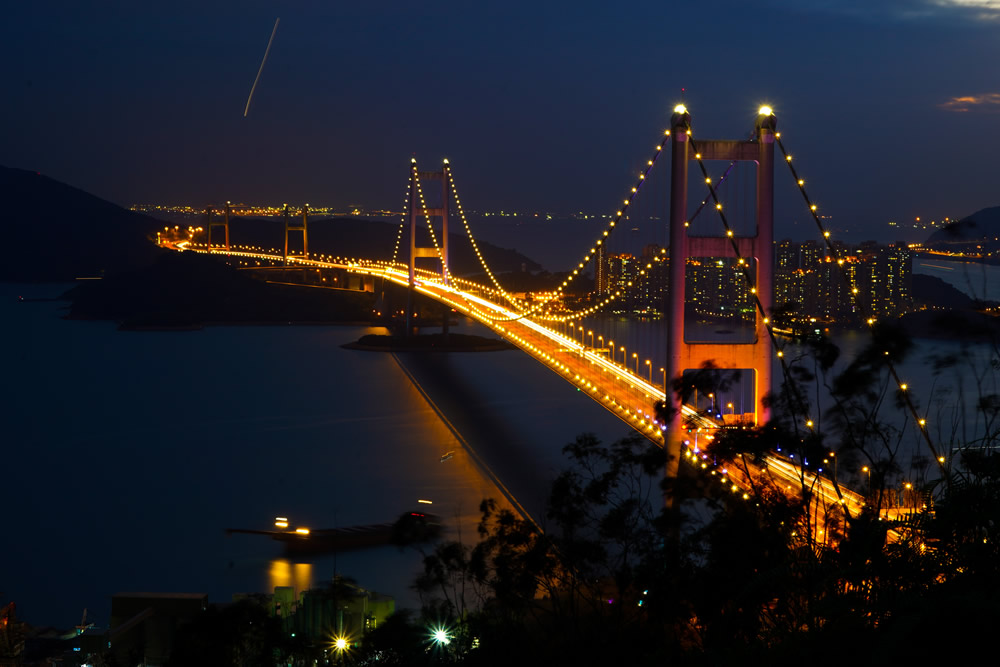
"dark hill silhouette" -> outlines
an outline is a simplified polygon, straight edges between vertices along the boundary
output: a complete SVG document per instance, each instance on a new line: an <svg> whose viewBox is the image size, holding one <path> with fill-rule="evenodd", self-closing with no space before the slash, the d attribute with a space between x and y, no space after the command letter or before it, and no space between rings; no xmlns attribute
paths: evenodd
<svg viewBox="0 0 1000 667"><path fill-rule="evenodd" d="M149 239L168 223L128 210L90 194L32 171L0 167L0 224L9 249L15 250L0 266L0 281L64 281L83 276L99 276L150 266L161 252ZM308 220L311 255L322 253L351 258L390 259L396 244L398 224L364 219L335 217ZM276 248L284 245L282 219L250 219L233 217L230 225L231 243ZM453 274L464 275L481 272L482 268L457 218L453 220L449 261ZM505 249L482 243L480 248L492 270L500 272L538 271L540 265L514 250ZM408 230L404 230L399 257L406 257L408 252ZM430 245L423 227L417 240L423 245ZM221 244L221 232L216 232L214 244ZM302 244L297 233L292 238L292 244Z"/></svg>
<svg viewBox="0 0 1000 667"><path fill-rule="evenodd" d="M972 309L976 306L976 302L966 294L938 277L920 274L912 274L912 291L913 299L917 304L933 308L963 309L968 310Z"/></svg>
<svg viewBox="0 0 1000 667"><path fill-rule="evenodd" d="M929 246L944 244L961 244L984 240L993 242L1000 237L1000 206L980 210L931 234L926 243Z"/></svg>
<svg viewBox="0 0 1000 667"><path fill-rule="evenodd" d="M312 256L321 253L339 257L388 260L392 258L399 229L399 223L349 217L311 218L308 222L309 249ZM230 240L232 244L258 245L267 248L283 248L284 232L283 220L279 218L247 218L231 217L230 222ZM461 227L461 222L456 218L451 221L449 263L453 274L464 276L482 272L482 267ZM501 248L482 242L477 242L491 270L497 272L538 271L541 267L538 263L514 250ZM398 258L408 257L409 227L403 229ZM423 223L418 228L418 244L431 245ZM301 246L301 233L292 232L290 242L297 253ZM215 232L213 244L221 244L222 232ZM428 268L438 265L426 259ZM204 225L201 221L192 224Z"/></svg>
<svg viewBox="0 0 1000 667"><path fill-rule="evenodd" d="M73 302L69 316L76 319L107 319L121 322L124 327L186 327L211 322L312 322L367 321L371 319L375 294L342 290L325 290L268 284L226 264L217 257L190 252L180 253L164 251L151 266L110 276L102 281L83 281L65 295Z"/></svg>
<svg viewBox="0 0 1000 667"><path fill-rule="evenodd" d="M63 281L82 276L94 276L149 265L160 251L146 239L164 224L151 217L133 212L78 189L32 171L0 167L0 224L8 250L13 250L0 265L0 281Z"/></svg>

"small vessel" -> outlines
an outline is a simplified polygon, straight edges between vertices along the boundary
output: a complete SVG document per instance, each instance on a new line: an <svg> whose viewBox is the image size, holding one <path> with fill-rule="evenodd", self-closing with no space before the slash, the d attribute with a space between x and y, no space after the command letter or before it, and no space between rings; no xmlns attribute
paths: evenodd
<svg viewBox="0 0 1000 667"><path fill-rule="evenodd" d="M454 454L455 454L454 450L450 450L444 454L440 457L440 462L444 462L452 458L453 458Z"/></svg>
<svg viewBox="0 0 1000 667"><path fill-rule="evenodd" d="M283 530L228 529L227 534L237 533L266 535L284 544L285 552L290 555L321 554L393 544L400 546L432 540L440 535L441 525L436 515L415 511L405 512L394 521L382 523L339 528L314 530L304 527L291 528L286 517L276 517L274 526Z"/></svg>

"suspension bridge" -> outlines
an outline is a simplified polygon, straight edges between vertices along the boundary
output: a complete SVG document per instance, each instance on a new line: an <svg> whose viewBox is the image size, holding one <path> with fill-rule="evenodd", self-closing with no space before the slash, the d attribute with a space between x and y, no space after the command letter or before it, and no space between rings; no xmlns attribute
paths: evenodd
<svg viewBox="0 0 1000 667"><path fill-rule="evenodd" d="M399 226L391 259L338 258L308 253L307 206L298 221L285 208L284 252L241 249L229 245L229 205L220 221L209 221L206 244L176 243L174 248L290 265L347 271L368 281L385 280L425 296L489 328L580 390L669 453L666 477L677 476L681 462L717 479L727 490L750 502L762 483L794 493L807 487L817 502L855 516L866 502L863 496L838 484L836 477L805 469L776 452L761 464L715 460L710 447L719 429L761 425L768 420L773 365L787 378L791 370L784 353L786 343L772 323L774 260L773 213L775 162L784 162L828 253L840 268L845 264L781 139L772 109L761 107L749 138L733 140L703 140L693 134L690 113L680 104L633 184L598 236L582 244L581 258L560 283L545 293L516 295L506 290L478 247L447 159L437 171L420 171L415 158L411 162L403 220ZM669 151L669 244L654 261L665 263L669 272L663 302L666 340L661 341L665 361L654 383L652 361L647 359L641 373L637 352L630 358L622 345L620 362L614 342L580 324L626 298L631 284L611 285L602 279L616 230L629 224L645 187L653 180L654 168ZM691 264L710 258L726 263L742 283L743 315L752 334L740 340L700 342L685 330ZM712 410L703 410L696 396L692 405L682 400L683 392L671 390L673 382L683 386L684 373L706 367L742 371L752 377L752 408L726 419L712 399ZM457 218L480 262L488 285L453 274L449 261L449 228ZM754 183L749 230L741 228L728 208L726 194L737 164L750 164ZM783 399L796 437L806 438L815 428L808 404L793 393ZM572 310L565 299L593 266L598 288L587 305ZM896 368L887 360L891 377L928 446L937 456L921 416ZM689 211L689 166L694 165L705 189L694 212ZM702 234L706 215L695 226L695 218L704 210L715 214L716 234ZM728 164L721 176L710 176L709 160ZM211 230L223 227L226 243L213 246ZM301 253L289 253L289 238L301 234ZM412 328L413 303L406 308L407 330ZM425 193L425 183L440 187ZM858 295L858 285L850 284L851 294ZM874 328L874 315L864 319ZM638 273L653 270L652 262Z"/></svg>

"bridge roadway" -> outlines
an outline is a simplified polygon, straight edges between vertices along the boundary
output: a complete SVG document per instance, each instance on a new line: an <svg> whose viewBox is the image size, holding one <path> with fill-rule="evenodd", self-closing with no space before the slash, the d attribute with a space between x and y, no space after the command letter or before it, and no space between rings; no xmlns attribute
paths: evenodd
<svg viewBox="0 0 1000 667"><path fill-rule="evenodd" d="M415 290L485 325L561 376L657 445L664 446L664 425L656 420L653 406L664 399L664 392L621 365L607 359L600 350L585 345L479 295L447 285L435 273L418 271ZM804 486L827 508L840 505L854 517L864 504L864 497L779 456L768 456L764 464L717 464L699 444L699 440L711 441L720 426L690 406L684 406L683 410L696 442L687 443L682 453L684 460L718 478L721 483L748 498L753 487L769 480L779 488L791 493ZM354 273L383 278L405 287L410 283L406 264L358 260L334 261L288 257L288 262L318 268L342 269ZM269 261L286 261L283 255L258 252L230 251L213 249L211 253ZM180 250L206 251L183 244L171 247Z"/></svg>

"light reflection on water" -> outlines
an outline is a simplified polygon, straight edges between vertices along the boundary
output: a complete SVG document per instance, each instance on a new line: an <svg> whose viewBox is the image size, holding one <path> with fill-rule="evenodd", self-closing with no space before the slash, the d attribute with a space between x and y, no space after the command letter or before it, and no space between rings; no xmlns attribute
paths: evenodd
<svg viewBox="0 0 1000 667"><path fill-rule="evenodd" d="M213 602L226 602L234 593L271 591L277 577L301 587L330 580L335 573L356 578L362 586L395 596L399 607L420 603L410 588L422 558L419 551L388 546L278 565L282 547L263 535L224 534L226 528L269 529L275 515L287 515L297 524L326 528L390 521L430 498L449 538L474 539L480 500L501 495L390 354L343 350L340 346L378 327L211 327L195 332L119 332L113 323L64 321L59 302L17 302L17 295L55 296L66 286L0 286L1 343L13 392L0 403L8 450L0 481L16 509L0 537L2 602L15 600L21 616L33 624L73 625L85 606L98 623L106 622L112 594L129 591L205 592ZM519 351L486 354L447 355L422 367L422 383L443 376L465 388L465 395L436 390L432 395L456 426L470 415L498 426L473 445L513 493L530 499L533 512L539 512L546 482L561 463L560 449L580 431L591 430L608 439L625 434L624 425ZM455 456L442 463L442 453L455 450Z"/></svg>
<svg viewBox="0 0 1000 667"><path fill-rule="evenodd" d="M385 547L298 562L280 558L281 545L260 535L224 535L225 528L268 528L276 513L319 529L387 521L414 507L418 498L431 499L449 537L474 539L480 499L500 494L390 354L346 351L338 346L378 327L212 327L199 332L118 332L112 323L63 321L58 302L17 303L16 294L58 295L59 287L0 285L0 329L12 391L0 405L9 444L0 480L15 509L0 537L0 550L5 556L0 588L28 622L69 627L86 606L99 624L107 617L111 594L124 591L206 592L218 603L239 592L270 592L280 579L301 590L341 574L355 577L361 585L394 595L400 607L419 603L409 588L421 560L418 551ZM539 517L547 484L562 466L561 447L587 429L608 441L627 432L621 422L519 351L402 359L459 433L472 439L492 472ZM989 367L989 350L939 342L921 342L921 351L902 370L924 405L945 412L949 403L932 403L927 387L954 384L948 377L935 379L920 359L933 352L956 351L975 367ZM656 327L620 320L615 335L633 350L653 354L665 346ZM837 339L846 351L861 349L866 337L848 334ZM456 455L443 463L440 456L453 449ZM930 418L936 428L946 416Z"/></svg>
<svg viewBox="0 0 1000 667"><path fill-rule="evenodd" d="M309 589L313 586L313 564L308 562L294 562L284 559L271 560L268 575L268 590L272 591L277 587L291 587L295 589L296 596Z"/></svg>

